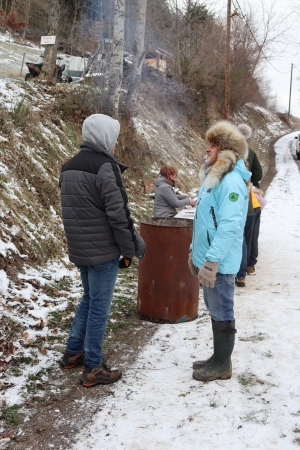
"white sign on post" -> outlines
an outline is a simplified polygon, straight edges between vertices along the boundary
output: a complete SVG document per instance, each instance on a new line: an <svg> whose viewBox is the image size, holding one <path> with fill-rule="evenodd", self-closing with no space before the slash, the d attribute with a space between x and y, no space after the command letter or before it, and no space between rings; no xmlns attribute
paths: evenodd
<svg viewBox="0 0 300 450"><path fill-rule="evenodd" d="M41 45L54 44L55 44L56 36L41 36Z"/></svg>

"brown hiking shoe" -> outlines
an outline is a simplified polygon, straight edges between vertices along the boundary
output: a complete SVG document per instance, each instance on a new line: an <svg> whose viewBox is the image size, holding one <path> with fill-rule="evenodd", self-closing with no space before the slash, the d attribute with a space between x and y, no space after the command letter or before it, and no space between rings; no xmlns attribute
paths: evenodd
<svg viewBox="0 0 300 450"><path fill-rule="evenodd" d="M237 279L236 284L237 287L245 287L245 279Z"/></svg>
<svg viewBox="0 0 300 450"><path fill-rule="evenodd" d="M111 370L106 364L102 363L102 365L96 368L92 368L85 366L85 369L81 377L81 384L86 387L90 387L98 384L102 384L104 385L113 383L117 381L122 377L122 373L119 369Z"/></svg>
<svg viewBox="0 0 300 450"><path fill-rule="evenodd" d="M254 274L255 272L255 267L253 266L247 266L247 274L250 275Z"/></svg>
<svg viewBox="0 0 300 450"><path fill-rule="evenodd" d="M85 364L84 363L84 351L83 353L75 354L71 354L66 350L64 354L62 360L61 358L60 364L61 368L66 369L70 369L76 366Z"/></svg>

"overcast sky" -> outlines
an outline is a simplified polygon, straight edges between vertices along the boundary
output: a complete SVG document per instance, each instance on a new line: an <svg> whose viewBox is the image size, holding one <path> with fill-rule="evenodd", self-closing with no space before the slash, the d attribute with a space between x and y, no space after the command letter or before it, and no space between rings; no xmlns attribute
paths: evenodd
<svg viewBox="0 0 300 450"><path fill-rule="evenodd" d="M277 15L278 25L284 29L290 27L281 43L276 46L280 51L280 57L271 57L265 63L263 72L266 78L270 80L272 93L277 99L278 110L285 112L288 111L291 73L291 64L293 63L292 91L291 102L291 114L300 117L300 41L299 20L296 20L296 16L292 13L293 5L298 4L298 10L300 13L300 0L273 0L274 7ZM254 5L258 20L262 19L263 14L262 3L267 11L269 10L272 0L232 0L232 12L236 6L240 6L244 13L245 13L249 4ZM223 7L226 13L227 7L227 0L216 0L216 5Z"/></svg>

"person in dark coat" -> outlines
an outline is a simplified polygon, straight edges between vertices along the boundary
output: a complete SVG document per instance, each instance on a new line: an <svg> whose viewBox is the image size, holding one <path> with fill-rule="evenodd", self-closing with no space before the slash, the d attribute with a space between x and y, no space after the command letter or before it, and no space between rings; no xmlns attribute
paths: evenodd
<svg viewBox="0 0 300 450"><path fill-rule="evenodd" d="M99 384L108 384L116 381L123 375L119 369L111 370L102 360L102 345L117 275L118 269L129 267L133 257L143 258L145 251L145 244L135 228L128 207L128 200L121 174L127 168L114 157L114 151L120 131L120 123L107 115L93 114L84 121L82 129L83 141L80 152L63 165L59 182L61 192L62 214L64 228L67 240L70 261L76 265L80 272L84 292L73 321L65 353L61 361L61 368L68 369L84 363L84 370L81 377L82 384L87 387Z"/></svg>
<svg viewBox="0 0 300 450"><path fill-rule="evenodd" d="M156 187L155 191L154 212L154 217L174 217L177 213L176 208L185 207L183 206L189 205L196 206L196 199L190 198L187 194L177 195L174 190L176 180L178 173L174 167L170 166L162 166L160 170L160 174L154 183Z"/></svg>
<svg viewBox="0 0 300 450"><path fill-rule="evenodd" d="M247 274L253 274L255 271L255 264L257 263L258 251L258 242L260 223L261 209L260 204L253 190L251 190L249 196L248 211L247 218L244 230L244 236L242 260L239 271L236 278L236 283L238 287L246 287L245 279ZM263 175L262 167L255 152L248 146L248 156L246 165L248 169L252 174L251 179L253 186L258 187ZM252 130L247 124L239 124L238 129L247 141L251 136Z"/></svg>

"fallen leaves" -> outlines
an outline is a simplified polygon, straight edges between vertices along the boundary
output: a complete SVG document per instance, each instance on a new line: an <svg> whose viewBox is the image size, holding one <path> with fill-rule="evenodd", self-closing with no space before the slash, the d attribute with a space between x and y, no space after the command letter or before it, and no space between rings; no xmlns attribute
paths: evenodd
<svg viewBox="0 0 300 450"><path fill-rule="evenodd" d="M13 343L12 342L8 342L7 346L7 350L9 354L14 354L15 347Z"/></svg>
<svg viewBox="0 0 300 450"><path fill-rule="evenodd" d="M14 434L14 431L7 431L2 434L2 438L6 439L8 438L12 438Z"/></svg>
<svg viewBox="0 0 300 450"><path fill-rule="evenodd" d="M39 350L38 348L39 352L43 354L43 355L47 354L47 348L39 348Z"/></svg>

